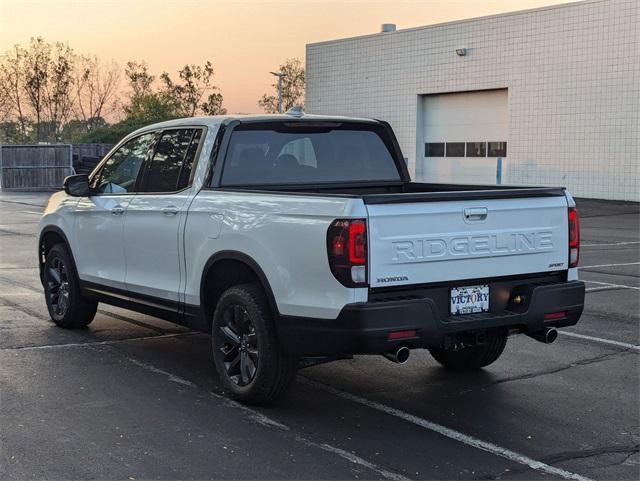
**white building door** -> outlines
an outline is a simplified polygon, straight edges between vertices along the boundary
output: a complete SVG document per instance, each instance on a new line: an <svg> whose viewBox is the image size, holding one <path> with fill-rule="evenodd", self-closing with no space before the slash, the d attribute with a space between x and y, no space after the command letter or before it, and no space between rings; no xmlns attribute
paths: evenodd
<svg viewBox="0 0 640 481"><path fill-rule="evenodd" d="M428 182L495 184L498 158L502 159L502 171L506 169L508 126L508 100L507 89L428 95L422 96L419 102L420 107L417 139L416 180Z"/></svg>

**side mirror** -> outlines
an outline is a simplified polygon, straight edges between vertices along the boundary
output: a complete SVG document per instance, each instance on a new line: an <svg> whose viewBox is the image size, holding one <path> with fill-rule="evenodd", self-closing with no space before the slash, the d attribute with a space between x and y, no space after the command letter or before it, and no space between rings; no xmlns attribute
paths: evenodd
<svg viewBox="0 0 640 481"><path fill-rule="evenodd" d="M88 175L84 174L79 174L66 177L64 180L63 186L64 190L68 195L76 197L84 197L88 196L92 194L92 190L89 185Z"/></svg>

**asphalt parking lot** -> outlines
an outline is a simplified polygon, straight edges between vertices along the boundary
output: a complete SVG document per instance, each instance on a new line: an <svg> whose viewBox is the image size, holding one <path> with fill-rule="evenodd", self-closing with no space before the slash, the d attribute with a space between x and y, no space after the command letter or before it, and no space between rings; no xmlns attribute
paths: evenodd
<svg viewBox="0 0 640 481"><path fill-rule="evenodd" d="M0 479L390 479L396 481L412 479L640 479L639 383L640 211L638 204L585 200L578 202L582 227L581 277L587 281L587 307L580 324L562 333L554 344L545 345L523 336L510 338L505 355L497 362L479 373L455 374L440 367L425 351L414 351L407 365L396 365L379 356L366 356L300 370L296 383L282 402L267 408L248 408L221 397L218 379L213 371L208 337L150 317L102 305L94 322L86 330L64 331L49 322L37 273L36 225L48 194L0 193Z"/></svg>

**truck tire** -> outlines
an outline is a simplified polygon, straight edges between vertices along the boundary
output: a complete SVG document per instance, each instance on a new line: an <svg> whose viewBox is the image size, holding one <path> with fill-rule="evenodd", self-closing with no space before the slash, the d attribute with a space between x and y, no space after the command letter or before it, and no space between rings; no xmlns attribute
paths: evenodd
<svg viewBox="0 0 640 481"><path fill-rule="evenodd" d="M448 350L441 348L433 348L429 350L434 359L447 368L462 370L480 369L493 363L500 357L506 345L507 339L506 335L498 336L488 337L483 344L468 347L458 350Z"/></svg>
<svg viewBox="0 0 640 481"><path fill-rule="evenodd" d="M284 394L295 377L298 360L286 354L277 338L273 317L266 298L261 287L255 284L243 284L229 288L221 295L214 312L212 326L212 344L215 366L224 388L232 398L247 403L262 404L274 401Z"/></svg>
<svg viewBox="0 0 640 481"><path fill-rule="evenodd" d="M92 322L96 314L98 302L83 296L79 284L79 279L70 255L65 245L61 243L53 246L46 255L43 271L43 281L46 303L49 314L54 323L60 327L72 329L85 327Z"/></svg>

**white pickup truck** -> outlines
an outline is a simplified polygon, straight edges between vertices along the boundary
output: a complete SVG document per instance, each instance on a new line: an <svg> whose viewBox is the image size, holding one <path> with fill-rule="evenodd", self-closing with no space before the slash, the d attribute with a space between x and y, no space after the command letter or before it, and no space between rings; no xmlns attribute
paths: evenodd
<svg viewBox="0 0 640 481"><path fill-rule="evenodd" d="M211 334L215 365L225 389L235 398L249 402L267 402L285 393L299 367L362 354L381 354L397 362L406 362L411 349L428 348L436 360L448 368L481 368L499 359L509 335L523 333L546 343L554 341L557 328L576 324L583 310L584 284L578 280L579 228L574 199L562 188L432 184L412 182L390 125L376 120L305 115L297 111L289 115L187 118L148 126L125 137L90 174L67 177L63 191L52 195L40 224L38 257L47 306L56 325L75 329L91 323L99 301L149 314Z"/></svg>

